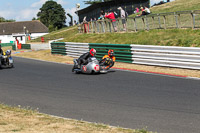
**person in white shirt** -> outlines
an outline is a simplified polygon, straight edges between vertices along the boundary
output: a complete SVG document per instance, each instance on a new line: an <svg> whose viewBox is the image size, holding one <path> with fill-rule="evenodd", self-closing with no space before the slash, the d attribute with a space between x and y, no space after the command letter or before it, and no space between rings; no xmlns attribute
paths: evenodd
<svg viewBox="0 0 200 133"><path fill-rule="evenodd" d="M126 31L126 14L124 10L120 7L117 9L120 10L120 15L122 20L123 30Z"/></svg>
<svg viewBox="0 0 200 133"><path fill-rule="evenodd" d="M146 14L147 15L151 13L149 8L145 6L145 10Z"/></svg>

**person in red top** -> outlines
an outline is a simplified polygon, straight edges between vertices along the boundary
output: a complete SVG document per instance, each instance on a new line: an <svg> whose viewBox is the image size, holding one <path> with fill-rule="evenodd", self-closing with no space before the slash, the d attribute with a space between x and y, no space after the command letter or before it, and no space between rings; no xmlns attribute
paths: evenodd
<svg viewBox="0 0 200 133"><path fill-rule="evenodd" d="M140 9L141 9L141 14L137 15L138 16L146 15L145 14L145 10L142 6Z"/></svg>
<svg viewBox="0 0 200 133"><path fill-rule="evenodd" d="M111 19L111 20L113 27L114 31L117 32L117 25L115 16L113 12L107 12L109 13L105 13L105 18Z"/></svg>

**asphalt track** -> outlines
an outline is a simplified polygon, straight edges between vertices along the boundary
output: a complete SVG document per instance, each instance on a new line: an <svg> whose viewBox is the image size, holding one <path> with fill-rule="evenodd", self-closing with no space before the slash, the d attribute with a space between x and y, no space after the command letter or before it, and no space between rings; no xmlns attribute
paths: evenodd
<svg viewBox="0 0 200 133"><path fill-rule="evenodd" d="M72 65L52 63L20 58L14 58L15 62L15 69L4 69L0 70L0 102L10 105L19 105L27 107L38 108L40 112L62 117L101 123L128 128L139 129L147 127L148 130L160 133L200 133L200 80L182 78L151 74L143 73L114 70L107 74L93 75L75 74L71 72Z"/></svg>

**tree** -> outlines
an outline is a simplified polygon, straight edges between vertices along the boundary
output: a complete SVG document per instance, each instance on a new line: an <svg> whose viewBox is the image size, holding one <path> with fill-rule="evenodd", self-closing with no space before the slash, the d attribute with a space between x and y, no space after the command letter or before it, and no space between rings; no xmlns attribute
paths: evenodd
<svg viewBox="0 0 200 133"><path fill-rule="evenodd" d="M66 15L65 11L60 4L56 4L58 3L52 0L48 0L50 1L46 1L45 5L44 3L43 5L40 9L40 10L37 15L38 19L45 25L48 27L56 29L59 29L65 26L66 20Z"/></svg>
<svg viewBox="0 0 200 133"><path fill-rule="evenodd" d="M34 16L32 19L33 20L37 20Z"/></svg>
<svg viewBox="0 0 200 133"><path fill-rule="evenodd" d="M4 19L6 18L0 17L0 22L14 22L16 21L12 19L8 20Z"/></svg>

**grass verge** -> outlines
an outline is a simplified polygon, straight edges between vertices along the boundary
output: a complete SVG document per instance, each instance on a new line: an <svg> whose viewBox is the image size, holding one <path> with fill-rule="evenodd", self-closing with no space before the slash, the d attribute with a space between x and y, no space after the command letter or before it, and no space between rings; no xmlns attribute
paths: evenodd
<svg viewBox="0 0 200 133"><path fill-rule="evenodd" d="M77 33L77 29L75 28L71 28L61 34L59 33L55 35L53 34L46 35L45 38L46 41L62 38L65 38L60 42L81 42L86 43L84 42L91 43L100 43L121 44L137 44L150 45L171 46L195 47L200 47L200 30L184 29L175 29L161 30L155 29L157 30L144 31L129 33L115 33L95 34L83 34ZM31 40L33 41L27 43L39 42L39 40Z"/></svg>
<svg viewBox="0 0 200 133"><path fill-rule="evenodd" d="M17 132L20 133L36 133L40 132L45 133L151 133L144 129L138 130L119 128L121 127L112 127L104 124L92 123L70 119L67 119L59 118L40 113L36 110L32 110L28 108L25 109L20 107L13 107L2 104L0 104L0 132L5 133Z"/></svg>

